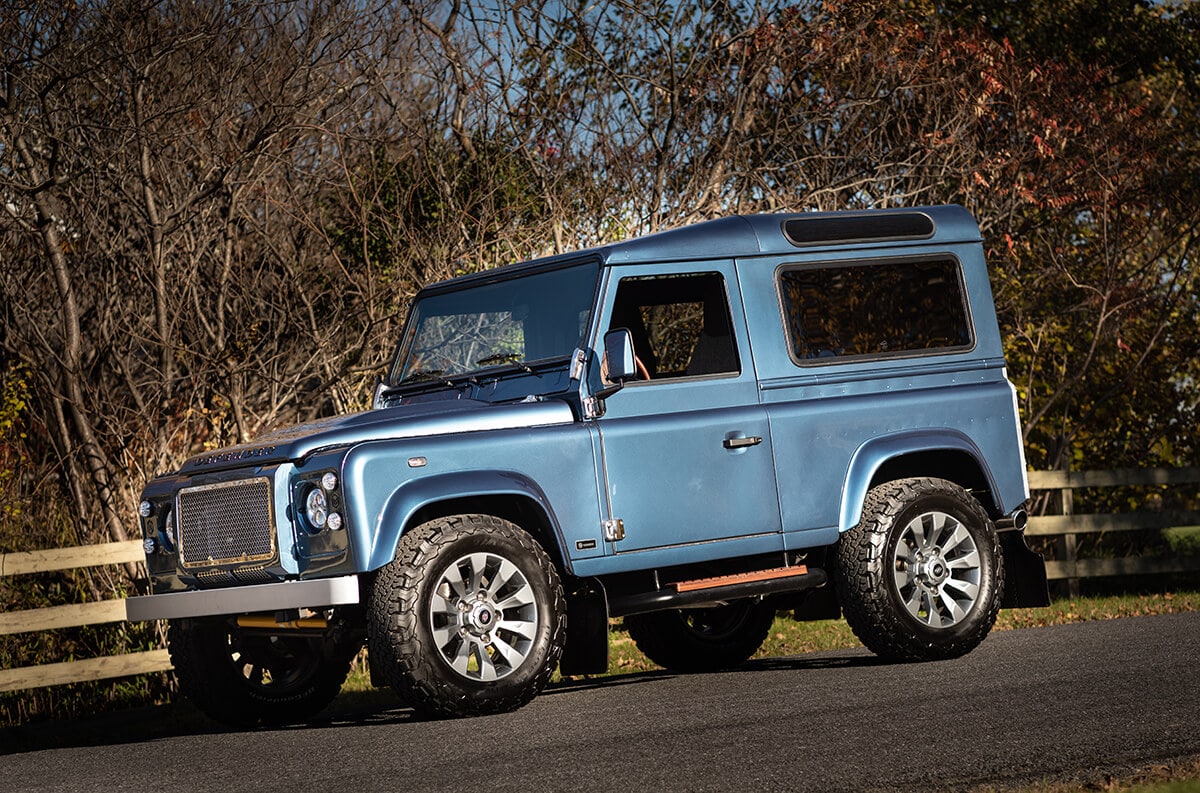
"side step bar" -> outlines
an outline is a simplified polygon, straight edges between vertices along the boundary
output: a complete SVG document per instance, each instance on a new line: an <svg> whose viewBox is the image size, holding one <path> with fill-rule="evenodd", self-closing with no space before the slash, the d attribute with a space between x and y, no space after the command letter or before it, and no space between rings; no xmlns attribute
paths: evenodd
<svg viewBox="0 0 1200 793"><path fill-rule="evenodd" d="M630 595L612 597L609 602L610 615L615 617L678 608L694 607L753 597L804 590L821 586L827 582L827 573L819 569L809 570L805 564L733 575L677 582L655 591Z"/></svg>

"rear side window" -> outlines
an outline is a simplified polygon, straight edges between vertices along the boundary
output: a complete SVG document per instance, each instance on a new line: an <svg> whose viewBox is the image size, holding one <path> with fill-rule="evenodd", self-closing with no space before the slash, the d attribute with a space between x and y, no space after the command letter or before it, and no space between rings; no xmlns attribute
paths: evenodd
<svg viewBox="0 0 1200 793"><path fill-rule="evenodd" d="M822 362L833 359L911 355L923 352L946 352L970 348L973 343L970 320L958 262L951 258L829 264L783 268L779 272L779 291L792 357L799 363Z"/></svg>

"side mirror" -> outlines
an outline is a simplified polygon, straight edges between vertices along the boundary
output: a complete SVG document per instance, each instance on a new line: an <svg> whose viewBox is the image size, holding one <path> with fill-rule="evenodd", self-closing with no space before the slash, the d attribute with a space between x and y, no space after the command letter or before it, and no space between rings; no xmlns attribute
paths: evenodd
<svg viewBox="0 0 1200 793"><path fill-rule="evenodd" d="M609 331L604 337L604 353L607 364L607 380L613 383L621 383L636 377L636 367L632 336L631 332L623 327Z"/></svg>
<svg viewBox="0 0 1200 793"><path fill-rule="evenodd" d="M602 368L603 380L609 384L595 393L595 398L604 399L621 389L625 382L636 377L636 363L631 332L623 327L608 331L603 338L604 350Z"/></svg>

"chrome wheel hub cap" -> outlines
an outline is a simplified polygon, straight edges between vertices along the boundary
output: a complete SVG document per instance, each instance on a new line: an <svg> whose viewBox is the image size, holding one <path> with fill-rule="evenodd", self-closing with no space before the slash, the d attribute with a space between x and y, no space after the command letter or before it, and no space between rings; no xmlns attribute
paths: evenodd
<svg viewBox="0 0 1200 793"><path fill-rule="evenodd" d="M534 592L527 579L513 563L498 554L482 552L465 555L448 566L438 578L431 597L429 619L434 642L442 659L458 674L473 681L486 682L501 679L518 669L532 650L537 633L539 616Z"/></svg>
<svg viewBox="0 0 1200 793"><path fill-rule="evenodd" d="M893 582L901 602L912 617L931 628L949 628L964 619L978 600L982 571L979 550L970 533L956 518L946 513L936 511L919 515L907 524L901 532L894 551Z"/></svg>

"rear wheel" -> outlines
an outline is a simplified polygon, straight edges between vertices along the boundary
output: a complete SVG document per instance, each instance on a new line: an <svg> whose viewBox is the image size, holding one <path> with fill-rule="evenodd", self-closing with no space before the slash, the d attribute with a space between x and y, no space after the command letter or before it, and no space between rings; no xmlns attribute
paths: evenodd
<svg viewBox="0 0 1200 793"><path fill-rule="evenodd" d="M956 484L937 478L913 478L893 481L873 488L868 494L860 523L840 538L837 556L837 593L847 621L860 640L875 653L890 660L911 661L944 659L963 655L981 643L995 622L1002 596L1003 562L995 527L978 501Z"/></svg>
<svg viewBox="0 0 1200 793"><path fill-rule="evenodd" d="M560 579L548 555L530 535L508 521L488 515L458 515L431 521L403 535L393 561L380 570L374 587L369 620L369 650L372 667L416 710L435 717L456 717L513 711L533 699L548 683L561 656L566 634L565 601Z"/></svg>
<svg viewBox="0 0 1200 793"><path fill-rule="evenodd" d="M635 644L652 662L670 670L684 672L698 672L715 671L736 666L747 660L759 649L769 633L775 614L774 608L761 601L748 599L708 608L681 609L628 616L623 620Z"/></svg>
<svg viewBox="0 0 1200 793"><path fill-rule="evenodd" d="M272 725L304 720L326 707L340 691L353 659L363 643L334 627L319 635L281 632L275 633L239 627L233 617L212 617L208 618L171 620L168 627L168 647L180 689L203 713L216 720L234 726Z"/></svg>

